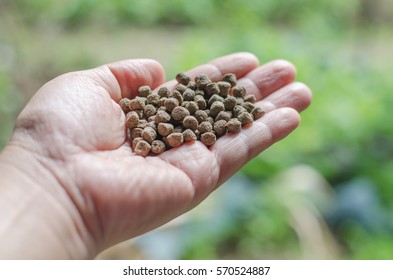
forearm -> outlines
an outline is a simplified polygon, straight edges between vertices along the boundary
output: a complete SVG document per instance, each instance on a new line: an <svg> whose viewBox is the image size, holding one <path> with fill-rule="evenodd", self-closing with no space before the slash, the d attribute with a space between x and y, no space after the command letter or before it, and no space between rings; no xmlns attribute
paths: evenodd
<svg viewBox="0 0 393 280"><path fill-rule="evenodd" d="M67 201L67 194L58 187L58 183L46 168L40 164L35 156L20 147L9 145L0 156L0 259L65 259L74 258L78 259L92 257L93 252L88 251L86 243L86 231L83 227L83 223L77 215L70 215L70 208L72 204Z"/></svg>

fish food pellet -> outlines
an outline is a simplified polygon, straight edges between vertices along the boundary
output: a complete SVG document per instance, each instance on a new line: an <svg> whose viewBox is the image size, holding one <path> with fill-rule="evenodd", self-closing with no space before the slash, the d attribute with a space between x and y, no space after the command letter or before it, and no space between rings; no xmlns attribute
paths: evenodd
<svg viewBox="0 0 393 280"><path fill-rule="evenodd" d="M187 86L191 80L191 78L185 73L178 73L175 78L178 83L183 85Z"/></svg>
<svg viewBox="0 0 393 280"><path fill-rule="evenodd" d="M142 132L142 138L149 143L152 143L155 138L156 140L157 134L156 130L149 126L148 126L144 128Z"/></svg>
<svg viewBox="0 0 393 280"><path fill-rule="evenodd" d="M159 123L157 126L158 133L163 136L168 136L170 134L174 131L174 126L172 124L168 123Z"/></svg>
<svg viewBox="0 0 393 280"><path fill-rule="evenodd" d="M159 140L154 140L153 142L152 140L151 147L151 152L155 154L160 154L164 152L166 147L165 148L165 143L163 141Z"/></svg>
<svg viewBox="0 0 393 280"><path fill-rule="evenodd" d="M187 129L183 131L183 136L184 142L190 142L195 141L197 140L197 136L195 135L194 131L191 130L191 129Z"/></svg>
<svg viewBox="0 0 393 280"><path fill-rule="evenodd" d="M226 132L226 127L227 121L225 120L218 120L220 121L216 121L213 128L215 133L217 136L218 137L223 136Z"/></svg>
<svg viewBox="0 0 393 280"><path fill-rule="evenodd" d="M229 133L236 133L240 131L241 129L241 122L239 120L235 119L232 119L228 121L226 125L227 131Z"/></svg>
<svg viewBox="0 0 393 280"><path fill-rule="evenodd" d="M130 110L129 105L131 100L127 98L124 98L119 101L119 104L124 113L127 114L131 109Z"/></svg>
<svg viewBox="0 0 393 280"><path fill-rule="evenodd" d="M237 80L235 74L231 73L230 73L223 75L223 81L228 82L232 87L236 86L237 82Z"/></svg>
<svg viewBox="0 0 393 280"><path fill-rule="evenodd" d="M245 96L246 92L245 88L241 86L235 86L233 89L233 96L237 97L241 97L243 98Z"/></svg>
<svg viewBox="0 0 393 280"><path fill-rule="evenodd" d="M178 121L182 121L186 116L190 115L189 111L185 108L181 106L176 106L172 111L171 115L174 120Z"/></svg>
<svg viewBox="0 0 393 280"><path fill-rule="evenodd" d="M166 138L166 139L169 145L169 146L174 147L180 146L184 141L183 134L179 132L175 132L171 134Z"/></svg>
<svg viewBox="0 0 393 280"><path fill-rule="evenodd" d="M190 129L193 131L197 130L198 127L198 123L197 119L193 116L186 116L183 120L183 125L185 128L189 128Z"/></svg>
<svg viewBox="0 0 393 280"><path fill-rule="evenodd" d="M141 97L146 97L150 94L152 93L151 88L148 86L142 86L138 88L138 95Z"/></svg>
<svg viewBox="0 0 393 280"><path fill-rule="evenodd" d="M206 132L201 135L201 139L202 143L206 145L206 146L210 146L214 144L216 141L216 135L212 132Z"/></svg>
<svg viewBox="0 0 393 280"><path fill-rule="evenodd" d="M146 141L145 140L141 140L136 143L135 148L134 150L135 154L143 156L147 156L149 153L151 149L151 145Z"/></svg>
<svg viewBox="0 0 393 280"><path fill-rule="evenodd" d="M165 86L153 91L148 85L139 87L137 96L133 99L123 98L119 101L119 106L126 115L127 138L134 153L143 156L151 154L160 154L172 148L177 147L186 142L200 141L208 147L212 146L218 138L230 133L235 133L241 131L242 127L250 124L255 120L263 116L265 112L254 104L256 100L255 95L248 95L245 88L237 84L236 75L227 72L220 81L212 81L208 75L200 74L193 79L184 73L180 73L176 75L177 84L172 91Z"/></svg>
<svg viewBox="0 0 393 280"><path fill-rule="evenodd" d="M254 120L256 120L263 116L265 113L265 111L259 107L255 107L251 112L252 115Z"/></svg>
<svg viewBox="0 0 393 280"><path fill-rule="evenodd" d="M134 111L130 111L132 112L127 113L126 118L126 124L127 128L132 129L137 127L139 122L139 114Z"/></svg>
<svg viewBox="0 0 393 280"><path fill-rule="evenodd" d="M247 112L244 112L242 113L238 116L238 120L241 122L242 126L245 126L253 122L253 118L251 114Z"/></svg>

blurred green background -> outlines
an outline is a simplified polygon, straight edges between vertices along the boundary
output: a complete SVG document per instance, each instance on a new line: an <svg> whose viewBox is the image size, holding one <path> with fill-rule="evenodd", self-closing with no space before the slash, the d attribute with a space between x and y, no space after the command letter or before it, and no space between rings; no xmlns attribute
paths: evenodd
<svg viewBox="0 0 393 280"><path fill-rule="evenodd" d="M167 77L231 52L248 51L256 54L262 63L277 58L291 60L299 70L297 80L306 83L315 94L311 107L302 114L302 123L294 133L253 160L200 207L169 225L104 253L100 258L129 258L244 259L393 259L393 128L392 124L393 93L392 64L393 34L393 2L388 0L285 0L197 0L193 1L117 0L0 0L0 116L1 128L0 147L4 146L11 134L14 120L27 101L42 84L62 73L96 66L121 59L146 57L160 61L167 70Z"/></svg>

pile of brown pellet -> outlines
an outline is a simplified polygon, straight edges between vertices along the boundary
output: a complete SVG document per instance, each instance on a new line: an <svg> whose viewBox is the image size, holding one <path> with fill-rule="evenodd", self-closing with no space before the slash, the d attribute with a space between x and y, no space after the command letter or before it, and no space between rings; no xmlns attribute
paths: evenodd
<svg viewBox="0 0 393 280"><path fill-rule="evenodd" d="M149 86L142 86L138 89L139 95L132 99L124 98L120 100L119 104L126 115L127 134L133 150L137 155L146 156L150 153L159 154L167 150L181 145L182 143L199 140L207 146L213 145L218 138L226 134L239 132L242 127L250 124L265 113L262 109L254 105L255 101L255 95L247 95L244 87L236 85L236 76L231 73L224 75L223 80L218 82L212 82L208 76L204 74L197 75L193 81L184 73L179 73L176 77L178 84L172 92L166 87L160 88L157 93L153 93Z"/></svg>

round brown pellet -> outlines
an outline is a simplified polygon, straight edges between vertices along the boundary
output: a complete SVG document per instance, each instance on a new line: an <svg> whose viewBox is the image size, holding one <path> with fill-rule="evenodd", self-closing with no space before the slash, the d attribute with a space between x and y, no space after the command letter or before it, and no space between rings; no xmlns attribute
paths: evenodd
<svg viewBox="0 0 393 280"><path fill-rule="evenodd" d="M151 142L156 139L157 135L156 130L149 126L148 126L144 128L142 132L142 138L149 143L153 143Z"/></svg>
<svg viewBox="0 0 393 280"><path fill-rule="evenodd" d="M174 120L178 121L182 121L186 116L190 115L189 111L185 108L180 106L176 106L172 111L171 115Z"/></svg>
<svg viewBox="0 0 393 280"><path fill-rule="evenodd" d="M216 122L220 120L222 120L229 121L232 117L232 113L229 111L223 111L219 112L215 119Z"/></svg>
<svg viewBox="0 0 393 280"><path fill-rule="evenodd" d="M214 131L215 133L218 137L222 136L226 134L226 129L227 131L226 127L227 121L223 120L218 120L220 121L216 121L214 125Z"/></svg>
<svg viewBox="0 0 393 280"><path fill-rule="evenodd" d="M138 138L142 136L142 133L143 129L141 128L135 128L131 129L130 135L131 139L133 139Z"/></svg>
<svg viewBox="0 0 393 280"><path fill-rule="evenodd" d="M163 136L167 136L173 132L174 130L174 126L172 124L168 123L159 123L157 126L157 130L160 135Z"/></svg>
<svg viewBox="0 0 393 280"><path fill-rule="evenodd" d="M194 101L197 105L200 110L202 110L206 109L206 101L203 96L199 95L197 95L194 97Z"/></svg>
<svg viewBox="0 0 393 280"><path fill-rule="evenodd" d="M215 94L211 96L208 101L208 106L212 106L212 104L216 101L224 102L224 98L218 95L219 94Z"/></svg>
<svg viewBox="0 0 393 280"><path fill-rule="evenodd" d="M241 125L240 121L234 118L234 119L229 120L226 125L226 126L228 133L236 133L240 131L241 129Z"/></svg>
<svg viewBox="0 0 393 280"><path fill-rule="evenodd" d="M223 102L225 107L225 110L229 111L233 110L237 103L237 102L236 98L232 96L228 96Z"/></svg>
<svg viewBox="0 0 393 280"><path fill-rule="evenodd" d="M175 78L177 81L177 82L186 86L188 85L191 80L191 78L185 73L178 73Z"/></svg>
<svg viewBox="0 0 393 280"><path fill-rule="evenodd" d="M198 127L199 132L202 134L207 132L211 132L213 128L213 125L209 122L207 121L203 121L205 122L200 123Z"/></svg>
<svg viewBox="0 0 393 280"><path fill-rule="evenodd" d="M130 111L126 116L126 124L127 128L131 128L130 129L134 128L138 126L139 118L138 113L137 113L134 111Z"/></svg>
<svg viewBox="0 0 393 280"><path fill-rule="evenodd" d="M210 82L211 82L210 78L205 74L200 74L195 77L195 81L197 89L203 89L201 90L205 89L206 85Z"/></svg>
<svg viewBox="0 0 393 280"><path fill-rule="evenodd" d="M194 115L198 121L198 123L200 123L207 120L208 116L208 115L205 111L201 110L197 110Z"/></svg>
<svg viewBox="0 0 393 280"><path fill-rule="evenodd" d="M190 129L187 129L183 131L183 136L184 142L189 142L196 141L197 139L197 137L194 132Z"/></svg>
<svg viewBox="0 0 393 280"><path fill-rule="evenodd" d="M194 91L191 89L187 88L183 93L183 100L186 101L193 101L195 96L195 91Z"/></svg>
<svg viewBox="0 0 393 280"><path fill-rule="evenodd" d="M182 95L183 93L187 88L186 86L182 84L178 84L175 88L175 90L181 93Z"/></svg>
<svg viewBox="0 0 393 280"><path fill-rule="evenodd" d="M213 119L214 118L218 115L218 113L225 110L225 106L224 106L223 102L219 101L216 101L211 105L210 110L210 115Z"/></svg>
<svg viewBox="0 0 393 280"><path fill-rule="evenodd" d="M218 86L217 83L211 82L206 85L205 89L209 95L211 95L218 94L220 91Z"/></svg>
<svg viewBox="0 0 393 280"><path fill-rule="evenodd" d="M247 112L244 112L242 113L237 117L240 122L241 122L242 126L245 126L253 122L253 118L251 114Z"/></svg>
<svg viewBox="0 0 393 280"><path fill-rule="evenodd" d="M155 118L155 122L158 124L161 123L165 123L169 121L171 117L167 112L163 111L159 110L161 111L158 111Z"/></svg>
<svg viewBox="0 0 393 280"><path fill-rule="evenodd" d="M255 107L255 105L249 102L245 102L243 105L243 109L244 107L247 111L247 112L251 113L251 112Z"/></svg>
<svg viewBox="0 0 393 280"><path fill-rule="evenodd" d="M183 125L186 129L188 128L194 131L197 129L198 129L198 123L197 119L193 116L186 116L183 120Z"/></svg>
<svg viewBox="0 0 393 280"><path fill-rule="evenodd" d="M136 145L139 141L144 140L140 137L137 137L133 139L131 144L132 150L135 150Z"/></svg>
<svg viewBox="0 0 393 280"><path fill-rule="evenodd" d="M176 147L181 145L184 141L183 134L181 133L172 133L166 137L167 143L168 143L170 147Z"/></svg>
<svg viewBox="0 0 393 280"><path fill-rule="evenodd" d="M176 107L180 104L179 103L178 99L177 99L173 97L169 97L171 98L167 98L164 103L165 108L170 112Z"/></svg>
<svg viewBox="0 0 393 280"><path fill-rule="evenodd" d="M254 103L256 102L256 98L255 95L251 94L250 94L246 96L245 95L244 100L245 102L249 102L253 104Z"/></svg>
<svg viewBox="0 0 393 280"><path fill-rule="evenodd" d="M144 115L147 119L148 118L152 116L155 115L156 111L156 107L151 104L149 104L144 107Z"/></svg>
<svg viewBox="0 0 393 280"><path fill-rule="evenodd" d="M265 111L259 107L255 107L251 112L252 115L254 120L256 120L263 116L265 113Z"/></svg>
<svg viewBox="0 0 393 280"><path fill-rule="evenodd" d="M183 97L181 93L179 91L175 90L171 93L170 97L176 98L178 101L180 105L183 101Z"/></svg>
<svg viewBox="0 0 393 280"><path fill-rule="evenodd" d="M158 90L157 94L162 98L164 97L168 97L170 96L170 92L168 88L166 87L162 87Z"/></svg>
<svg viewBox="0 0 393 280"><path fill-rule="evenodd" d="M147 98L147 103L150 104L156 105L157 106L159 102L160 96L158 94L154 93L150 94L149 96L147 96L146 100Z"/></svg>
<svg viewBox="0 0 393 280"><path fill-rule="evenodd" d="M241 97L243 98L245 96L246 92L245 88L242 86L235 86L233 89L232 94L233 92L233 96L237 97Z"/></svg>
<svg viewBox="0 0 393 280"><path fill-rule="evenodd" d="M237 80L236 75L232 73L228 73L223 76L223 81L230 83L230 84L232 87L236 86Z"/></svg>
<svg viewBox="0 0 393 280"><path fill-rule="evenodd" d="M196 102L192 101L189 101L185 106L185 107L189 112L191 114L195 114L195 113L199 108Z"/></svg>
<svg viewBox="0 0 393 280"><path fill-rule="evenodd" d="M143 140L141 140L136 143L134 151L136 155L147 156L149 153L151 149L151 146L147 141Z"/></svg>
<svg viewBox="0 0 393 280"><path fill-rule="evenodd" d="M206 132L201 135L201 139L202 143L206 145L206 146L210 146L214 144L216 141L216 135L212 132Z"/></svg>
<svg viewBox="0 0 393 280"><path fill-rule="evenodd" d="M160 140L154 140L153 142L152 140L151 147L151 152L156 154L160 154L166 150L166 146L164 142Z"/></svg>
<svg viewBox="0 0 393 280"><path fill-rule="evenodd" d="M246 109L239 105L237 105L233 108L232 112L234 117L238 117L241 113L246 112Z"/></svg>
<svg viewBox="0 0 393 280"><path fill-rule="evenodd" d="M120 100L119 103L120 106L124 113L127 114L130 110L129 105L131 100L127 98L124 98Z"/></svg>
<svg viewBox="0 0 393 280"><path fill-rule="evenodd" d="M144 105L145 107L146 99L141 97L137 97L137 98L130 100L129 107L132 110L143 110Z"/></svg>
<svg viewBox="0 0 393 280"><path fill-rule="evenodd" d="M224 97L224 98L228 96L230 91L231 85L230 83L223 81L219 81L221 82L217 82L217 85L219 89L219 93L218 94L223 97Z"/></svg>
<svg viewBox="0 0 393 280"><path fill-rule="evenodd" d="M148 86L142 86L138 88L138 96L142 97L146 97L150 94L152 93L151 88Z"/></svg>

